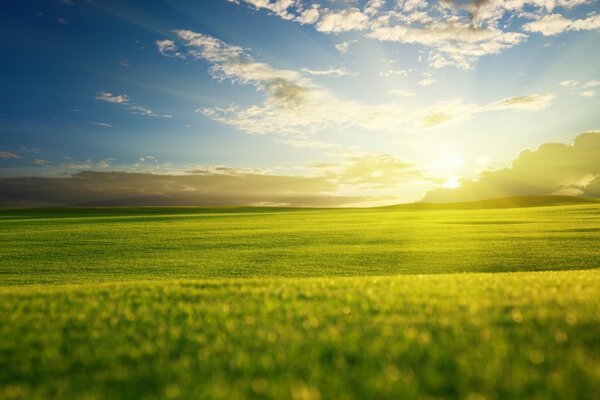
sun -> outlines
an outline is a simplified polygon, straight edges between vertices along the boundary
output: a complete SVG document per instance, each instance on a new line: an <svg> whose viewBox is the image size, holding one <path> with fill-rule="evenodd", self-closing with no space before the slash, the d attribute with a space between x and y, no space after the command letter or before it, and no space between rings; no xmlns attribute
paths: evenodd
<svg viewBox="0 0 600 400"><path fill-rule="evenodd" d="M460 182L459 178L455 177L451 177L449 178L441 185L445 188L451 189L455 189L459 187L460 186Z"/></svg>

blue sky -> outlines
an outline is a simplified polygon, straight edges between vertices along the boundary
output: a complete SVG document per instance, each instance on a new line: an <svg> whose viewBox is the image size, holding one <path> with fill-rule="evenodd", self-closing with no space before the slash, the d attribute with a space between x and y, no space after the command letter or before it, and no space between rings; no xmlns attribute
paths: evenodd
<svg viewBox="0 0 600 400"><path fill-rule="evenodd" d="M336 195L365 195L385 202L418 200L426 191L439 187L455 187L487 170L505 167L524 149L534 149L546 142L570 143L579 133L600 129L600 7L597 1L560 0L456 2L396 1L333 1L257 0L157 1L27 0L6 2L0 6L0 44L3 55L0 65L0 177L63 177L81 171L116 171L182 174L200 168L211 170L223 165L232 173L322 177L336 185Z"/></svg>

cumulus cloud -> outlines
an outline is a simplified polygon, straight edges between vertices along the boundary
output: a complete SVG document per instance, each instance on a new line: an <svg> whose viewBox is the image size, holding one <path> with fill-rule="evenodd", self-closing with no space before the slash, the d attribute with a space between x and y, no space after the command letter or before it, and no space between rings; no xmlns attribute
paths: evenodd
<svg viewBox="0 0 600 400"><path fill-rule="evenodd" d="M295 18L293 14L288 11L288 9L295 5L296 1L294 0L226 0L236 4L245 3L250 6L256 9L263 9L267 10L276 15L286 20L290 20Z"/></svg>
<svg viewBox="0 0 600 400"><path fill-rule="evenodd" d="M323 11L321 17L315 26L318 31L330 33L337 33L356 30L363 30L367 28L369 23L369 17L361 12L358 8L351 7L340 10L331 10L327 9Z"/></svg>
<svg viewBox="0 0 600 400"><path fill-rule="evenodd" d="M319 12L320 5L314 3L310 8L302 10L296 20L302 24L313 24L317 22L320 16L320 10Z"/></svg>
<svg viewBox="0 0 600 400"><path fill-rule="evenodd" d="M427 193L423 201L434 202L471 201L520 195L568 195L599 196L600 166L600 131L585 133L577 136L573 144L551 143L542 144L537 150L525 150L513 161L510 167L498 170L484 172L475 181L463 182L457 189L436 189Z"/></svg>
<svg viewBox="0 0 600 400"><path fill-rule="evenodd" d="M490 54L496 54L503 50L514 46L525 40L526 35L516 32L506 32L496 28L488 27L484 28L476 27L467 22L451 22L445 23L437 22L419 27L399 23L392 17L380 19L373 24L370 32L365 35L373 39L410 44L418 44L434 49L430 56L431 66L439 68L451 65L461 68L468 69L477 58Z"/></svg>
<svg viewBox="0 0 600 400"><path fill-rule="evenodd" d="M274 133L295 136L303 136L326 129L347 129L353 127L377 131L397 131L401 129L429 129L450 123L462 121L478 113L496 110L517 109L540 109L549 104L551 98L542 97L543 102L534 95L532 100L525 96L520 99L506 99L489 104L475 104L466 102L460 98L433 104L424 108L410 108L399 102L373 104L339 98L328 90L316 84L298 71L279 69L255 60L247 50L223 42L211 36L184 30L174 31L186 48L186 57L205 61L210 64L210 73L216 80L228 80L234 83L253 86L266 97L263 103L244 108L234 105L227 107L203 107L196 110L205 116L222 123L234 126L243 131L254 134ZM429 78L421 84L434 83Z"/></svg>

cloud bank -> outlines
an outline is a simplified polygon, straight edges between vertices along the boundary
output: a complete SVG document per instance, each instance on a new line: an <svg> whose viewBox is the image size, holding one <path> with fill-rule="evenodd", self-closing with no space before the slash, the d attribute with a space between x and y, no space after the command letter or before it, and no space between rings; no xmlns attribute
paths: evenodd
<svg viewBox="0 0 600 400"><path fill-rule="evenodd" d="M151 206L221 205L228 206L255 205L316 206L349 205L367 200L367 198L337 196L331 193L337 188L325 178L317 177L279 176L248 173L232 173L227 170L205 171L184 175L168 175L137 173L84 171L65 178L10 178L0 179L0 204L32 204L87 206Z"/></svg>
<svg viewBox="0 0 600 400"><path fill-rule="evenodd" d="M520 195L571 195L595 197L600 197L600 131L584 133L577 136L573 144L550 143L544 144L536 150L525 150L515 159L510 167L482 173L477 180L463 183L458 189L436 189L427 193L422 200L426 202L441 202L472 201Z"/></svg>

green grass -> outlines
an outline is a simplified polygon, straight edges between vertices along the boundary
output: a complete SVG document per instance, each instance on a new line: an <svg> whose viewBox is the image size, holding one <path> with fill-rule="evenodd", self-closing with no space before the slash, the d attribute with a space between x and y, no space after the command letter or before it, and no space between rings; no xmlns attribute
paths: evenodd
<svg viewBox="0 0 600 400"><path fill-rule="evenodd" d="M223 208L148 208L144 209L0 210L0 399L64 398L293 398L298 399L397 398L597 398L600 386L600 207L597 203L545 207L500 209L420 210L397 208L339 210Z"/></svg>
<svg viewBox="0 0 600 400"><path fill-rule="evenodd" d="M149 208L0 211L0 276L4 285L43 283L63 284L104 281L277 276L293 277L382 275L416 273L479 272L500 272L599 268L600 204L589 205L481 210L398 210L394 209L302 210L206 208Z"/></svg>

